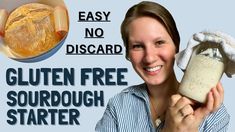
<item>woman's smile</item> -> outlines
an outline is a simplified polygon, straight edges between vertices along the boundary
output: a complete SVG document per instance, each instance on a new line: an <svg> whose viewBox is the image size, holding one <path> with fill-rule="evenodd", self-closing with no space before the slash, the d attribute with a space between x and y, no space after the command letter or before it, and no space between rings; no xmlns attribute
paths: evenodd
<svg viewBox="0 0 235 132"><path fill-rule="evenodd" d="M158 74L161 70L161 68L164 66L160 65L156 65L158 66L150 67L146 67L142 68L146 71L146 73L150 75L154 75Z"/></svg>

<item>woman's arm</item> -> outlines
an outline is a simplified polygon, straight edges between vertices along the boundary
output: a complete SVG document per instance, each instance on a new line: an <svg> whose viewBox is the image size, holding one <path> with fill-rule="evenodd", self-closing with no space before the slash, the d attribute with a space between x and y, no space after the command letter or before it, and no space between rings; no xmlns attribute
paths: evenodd
<svg viewBox="0 0 235 132"><path fill-rule="evenodd" d="M117 125L117 121L114 107L111 102L112 101L109 101L103 116L101 120L96 124L95 131L98 132L117 132L118 130Z"/></svg>

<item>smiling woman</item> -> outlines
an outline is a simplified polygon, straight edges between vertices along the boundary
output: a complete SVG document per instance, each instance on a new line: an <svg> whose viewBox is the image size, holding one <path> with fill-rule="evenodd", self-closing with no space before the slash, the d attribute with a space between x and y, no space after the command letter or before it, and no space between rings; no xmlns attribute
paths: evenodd
<svg viewBox="0 0 235 132"><path fill-rule="evenodd" d="M223 98L222 85L217 85L208 96L206 105L198 104L191 100L178 94L179 83L176 78L175 73L173 68L175 59L175 55L179 50L180 37L174 20L169 11L165 8L157 3L145 1L135 5L128 10L121 26L121 32L123 41L126 48L126 57L131 63L136 72L144 81L144 83L139 85L131 86L112 98L110 99L102 119L96 124L96 132L115 132L124 131L147 132L154 132L156 131L167 132L171 131L176 132L182 131L193 132L207 132L211 131L216 132L221 131L225 131L228 126L229 116L225 108L222 103ZM220 101L220 103L215 103Z"/></svg>

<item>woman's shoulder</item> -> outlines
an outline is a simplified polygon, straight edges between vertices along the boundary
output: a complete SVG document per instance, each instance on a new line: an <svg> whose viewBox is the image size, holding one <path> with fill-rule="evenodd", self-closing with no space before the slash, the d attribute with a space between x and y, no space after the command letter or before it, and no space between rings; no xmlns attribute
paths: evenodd
<svg viewBox="0 0 235 132"><path fill-rule="evenodd" d="M145 90L146 86L146 84L144 83L136 85L134 85L130 86L125 89L121 91L122 92L118 94L134 93L139 92L140 92L144 90Z"/></svg>
<svg viewBox="0 0 235 132"><path fill-rule="evenodd" d="M113 97L109 99L109 103L116 104L120 104L126 102L132 101L132 102L139 98L141 98L145 99L146 87L147 86L143 83L144 84L133 85L129 87L126 88L119 93L114 96Z"/></svg>

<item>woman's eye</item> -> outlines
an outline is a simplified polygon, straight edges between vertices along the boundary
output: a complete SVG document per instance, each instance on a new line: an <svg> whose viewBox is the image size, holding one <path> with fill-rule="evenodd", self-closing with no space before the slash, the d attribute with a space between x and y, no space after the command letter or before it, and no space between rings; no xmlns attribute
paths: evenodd
<svg viewBox="0 0 235 132"><path fill-rule="evenodd" d="M165 41L161 40L157 41L154 43L157 45L161 45L165 43Z"/></svg>
<svg viewBox="0 0 235 132"><path fill-rule="evenodd" d="M144 48L143 47L143 45L139 44L134 44L133 46L132 44L132 49L136 49L136 50Z"/></svg>

